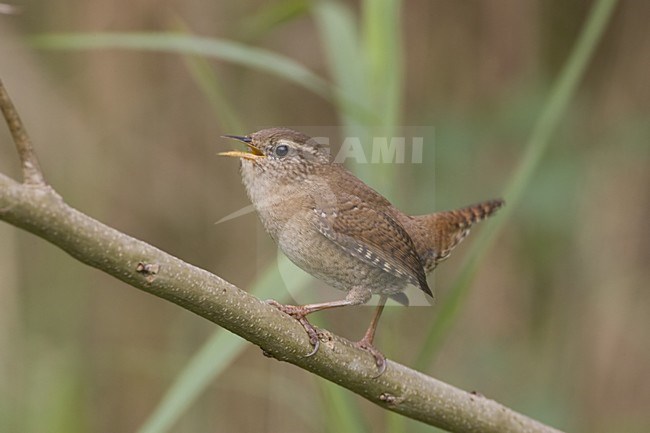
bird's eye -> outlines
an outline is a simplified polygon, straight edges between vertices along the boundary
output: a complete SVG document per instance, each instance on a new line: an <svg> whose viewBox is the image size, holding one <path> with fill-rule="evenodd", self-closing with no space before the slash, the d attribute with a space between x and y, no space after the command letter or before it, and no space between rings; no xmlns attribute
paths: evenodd
<svg viewBox="0 0 650 433"><path fill-rule="evenodd" d="M283 157L287 155L289 151L289 147L286 145L279 145L275 148L275 152L276 156L281 157Z"/></svg>

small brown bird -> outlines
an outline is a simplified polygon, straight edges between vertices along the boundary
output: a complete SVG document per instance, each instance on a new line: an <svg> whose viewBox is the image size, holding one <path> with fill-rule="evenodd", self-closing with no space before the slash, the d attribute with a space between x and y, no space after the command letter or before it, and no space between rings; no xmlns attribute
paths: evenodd
<svg viewBox="0 0 650 433"><path fill-rule="evenodd" d="M249 151L228 151L220 155L240 158L243 183L265 229L291 261L312 275L347 293L344 300L299 306L285 305L269 301L282 311L296 318L308 333L313 349L309 356L317 352L320 340L317 332L305 317L316 311L350 305L365 304L374 293L380 295L379 304L373 319L363 338L355 344L373 354L381 376L386 367L385 356L372 345L377 324L388 296L407 306L408 300L403 291L410 283L433 297L425 277L467 236L472 225L491 215L505 203L502 199L492 200L455 210L410 217L393 206L388 200L358 179L341 165L331 161L328 149L305 134L286 128L269 128L244 136L225 136L245 143Z"/></svg>

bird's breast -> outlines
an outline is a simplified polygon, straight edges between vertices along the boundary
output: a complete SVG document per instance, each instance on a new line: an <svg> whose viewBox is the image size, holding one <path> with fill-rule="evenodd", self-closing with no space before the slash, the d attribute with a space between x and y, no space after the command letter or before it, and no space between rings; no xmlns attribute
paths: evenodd
<svg viewBox="0 0 650 433"><path fill-rule="evenodd" d="M277 178L274 173L255 166L255 162L243 160L241 168L242 180L248 195L265 229L277 243L282 232L287 230L288 226L303 225L312 217L313 199L308 188L302 187L296 183Z"/></svg>

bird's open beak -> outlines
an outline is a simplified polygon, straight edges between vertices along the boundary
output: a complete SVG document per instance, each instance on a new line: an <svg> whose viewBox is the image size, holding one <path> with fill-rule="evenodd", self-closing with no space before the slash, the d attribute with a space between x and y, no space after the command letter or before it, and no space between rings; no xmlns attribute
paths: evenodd
<svg viewBox="0 0 650 433"><path fill-rule="evenodd" d="M252 160L264 157L263 152L252 144L251 138L246 136L225 135L221 137L227 138L234 139L245 143L249 148L249 152L235 150L217 153L221 156L236 157Z"/></svg>

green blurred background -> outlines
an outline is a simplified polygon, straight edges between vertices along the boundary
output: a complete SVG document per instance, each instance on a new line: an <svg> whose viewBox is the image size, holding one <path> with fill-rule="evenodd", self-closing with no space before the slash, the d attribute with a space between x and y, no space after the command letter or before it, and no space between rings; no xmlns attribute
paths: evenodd
<svg viewBox="0 0 650 433"><path fill-rule="evenodd" d="M233 146L218 138L223 133L244 134L271 125L303 126L310 131L367 137L398 134L410 125L433 126L435 147L425 149L423 164L350 166L405 211L416 213L453 208L522 188L484 254L471 254L496 220L478 228L433 275L440 303L435 307L390 308L380 324L378 345L390 357L464 389L473 390L559 428L583 432L650 432L650 301L649 280L650 163L650 2L619 1L577 89L530 177L513 181L551 92L595 1L537 1L371 0L352 2L292 0L265 2L31 0L22 2L19 15L0 15L0 74L20 111L38 151L47 179L71 205L106 223L266 297L287 298L284 282L308 293L313 282L293 269L281 280L274 265L278 253L253 214L215 225L221 218L248 205L235 162L214 155ZM136 290L79 263L38 238L2 223L0 227L0 432L260 432L424 432L436 430L389 413L306 372L262 356L261 351L176 306ZM320 314L321 324L350 339L360 338L373 312L366 306ZM0 171L19 179L18 161L5 127L0 128ZM220 39L210 57L195 56L205 42L189 35ZM469 291L461 290L463 276L473 276L467 257L481 259ZM150 34L93 37L82 32L137 32ZM451 320L432 327L443 309ZM76 32L64 38L51 33Z"/></svg>

